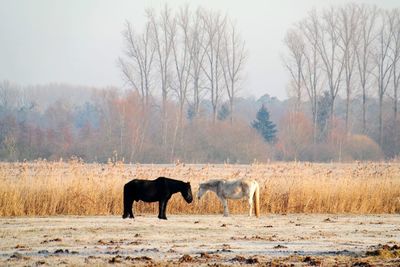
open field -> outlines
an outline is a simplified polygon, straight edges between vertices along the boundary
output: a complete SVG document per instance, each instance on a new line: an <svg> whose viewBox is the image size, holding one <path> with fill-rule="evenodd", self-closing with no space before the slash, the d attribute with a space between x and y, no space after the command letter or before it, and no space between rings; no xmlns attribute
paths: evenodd
<svg viewBox="0 0 400 267"><path fill-rule="evenodd" d="M400 213L400 163L363 163L341 164L281 163L242 165L191 165L187 164L169 165L113 164L85 164L79 161L61 162L38 161L31 163L0 163L0 216L95 215L122 215L122 189L124 184L134 178L153 179L159 176L164 176L191 182L194 195L197 190L199 182L214 178L235 179L248 176L259 181L261 188L261 213L265 215L272 213L349 213L363 214ZM178 193L169 202L167 214L218 214L222 212L222 208L217 199L212 193L207 193L200 201L196 200L189 206ZM232 214L247 214L247 201L230 201L229 206ZM146 204L142 203L135 204L136 213L155 213L158 204Z"/></svg>
<svg viewBox="0 0 400 267"><path fill-rule="evenodd" d="M224 265L255 264L267 266L275 264L294 264L298 266L347 264L345 265L364 266L386 264L390 266L400 265L400 219L398 215L344 215L314 214L270 215L258 219L240 215L225 218L220 215L170 215L168 221L159 220L153 215L139 216L133 220L123 220L118 216L63 216L31 218L27 217L5 218L0 219L0 265L20 266L27 265L107 265L111 263L129 265L181 265L220 264Z"/></svg>
<svg viewBox="0 0 400 267"><path fill-rule="evenodd" d="M400 163L317 164L303 163L284 163L241 165L165 165L85 164L78 161L64 162L50 162L41 161L32 163L0 163L0 265L92 265L125 264L161 266L167 265L219 264L226 265L253 264L266 265L294 264L299 266L312 265L333 265L340 264L364 266L385 264L390 266L400 264ZM122 186L133 178L153 179L159 176L165 176L191 182L194 194L200 182L214 178L236 179L242 177L250 177L258 180L261 186L261 219L247 217L247 201L229 201L232 217L222 218L222 208L213 193L208 193L199 201L187 204L178 193L170 202L167 213L169 221L157 220L157 204L135 203L136 219L122 220Z"/></svg>

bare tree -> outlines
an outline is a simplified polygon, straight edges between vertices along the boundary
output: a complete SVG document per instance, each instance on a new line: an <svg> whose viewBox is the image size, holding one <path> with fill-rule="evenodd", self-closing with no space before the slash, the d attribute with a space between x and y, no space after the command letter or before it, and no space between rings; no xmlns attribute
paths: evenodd
<svg viewBox="0 0 400 267"><path fill-rule="evenodd" d="M376 21L378 10L375 6L371 7L363 5L359 7L360 20L359 21L359 27L355 38L357 42L354 42L357 67L362 94L362 131L365 135L366 131L366 106L367 92L368 82L370 79L370 75L374 66L372 63L372 45L376 37L375 31Z"/></svg>
<svg viewBox="0 0 400 267"><path fill-rule="evenodd" d="M327 80L331 101L330 114L330 118L333 118L335 100L338 94L342 77L342 73L344 69L344 63L343 56L339 48L339 43L340 39L339 34L339 17L336 9L332 8L324 11L320 25L321 29L317 44L318 50L322 60L324 64L324 68Z"/></svg>
<svg viewBox="0 0 400 267"><path fill-rule="evenodd" d="M400 67L400 9L396 9L392 10L391 15L392 17L393 15L393 42L391 50L392 50L393 70L393 115L394 121L395 123L397 119L398 107L398 93L400 81L400 75L398 72L398 67Z"/></svg>
<svg viewBox="0 0 400 267"><path fill-rule="evenodd" d="M206 33L206 40L205 45L207 64L202 64L202 69L207 78L209 83L208 87L210 94L211 102L213 110L213 123L215 123L217 115L217 110L221 101L222 93L222 88L221 84L222 72L220 63L222 55L222 48L223 36L225 28L226 22L226 16L224 17L218 12L206 11L202 13L202 18L204 22L204 29Z"/></svg>
<svg viewBox="0 0 400 267"><path fill-rule="evenodd" d="M192 63L191 72L191 79L193 83L192 91L193 95L192 110L194 117L198 115L200 110L200 104L202 91L201 84L201 78L202 70L206 53L205 35L204 24L204 20L202 19L202 15L205 11L198 7L195 14L191 24L189 33L190 35L189 44L188 42L189 47L190 55Z"/></svg>
<svg viewBox="0 0 400 267"><path fill-rule="evenodd" d="M5 110L10 109L16 107L19 93L19 88L18 88L7 80L0 82L0 108L4 109Z"/></svg>
<svg viewBox="0 0 400 267"><path fill-rule="evenodd" d="M151 26L150 21L146 23L143 34L136 34L133 29L131 24L127 21L126 23L126 27L123 33L126 48L125 53L125 59L120 58L119 61L121 70L127 83L130 84L140 97L141 105L140 128L137 129L136 135L132 136L132 139L139 139L139 142L132 142L131 154L130 158L132 159L135 153L140 151L143 145L148 126L149 101L151 93L151 76L153 69L153 61L155 49L151 42Z"/></svg>
<svg viewBox="0 0 400 267"><path fill-rule="evenodd" d="M289 51L289 55L283 59L285 65L291 76L296 97L295 111L299 113L302 99L302 93L303 83L302 72L305 66L304 65L305 47L305 43L299 29L292 29L287 32L284 41Z"/></svg>
<svg viewBox="0 0 400 267"><path fill-rule="evenodd" d="M376 66L377 90L379 101L379 144L382 145L382 141L383 135L382 136L383 126L382 118L383 116L383 99L387 90L389 84L393 73L393 62L390 57L390 47L392 42L393 36L393 25L394 21L393 19L393 15L386 11L381 10L379 14L379 18L380 22L374 49L374 62Z"/></svg>
<svg viewBox="0 0 400 267"><path fill-rule="evenodd" d="M225 84L226 90L228 96L230 108L230 123L233 124L234 100L239 89L238 83L242 78L242 74L246 57L245 48L245 43L238 32L235 24L231 22L232 23L228 23L224 32L222 60L220 61Z"/></svg>
<svg viewBox="0 0 400 267"><path fill-rule="evenodd" d="M151 75L153 64L153 60L155 49L151 44L150 40L151 30L151 26L149 22L145 25L144 33L140 35L134 32L131 24L127 20L126 27L123 33L126 48L125 53L126 58L125 60L121 58L119 60L121 70L125 79L141 97L143 106L149 106L149 99L151 92Z"/></svg>
<svg viewBox="0 0 400 267"><path fill-rule="evenodd" d="M345 118L346 134L349 129L349 124L350 102L353 91L352 80L353 82L353 73L356 61L355 47L357 46L356 42L359 40L355 38L358 30L359 15L357 6L354 4L349 4L338 9L339 15L339 32L338 30L340 40L338 44L341 49L343 54L344 74L345 81L346 101L346 113Z"/></svg>
<svg viewBox="0 0 400 267"><path fill-rule="evenodd" d="M161 11L160 16L156 15L153 10L149 9L147 11L147 15L150 22L152 26L153 40L158 61L159 74L161 91L162 97L162 143L165 145L167 142L167 107L168 95L170 91L169 75L170 69L170 58L172 51L174 37L176 30L176 22L175 18L171 16L171 10L166 4Z"/></svg>
<svg viewBox="0 0 400 267"><path fill-rule="evenodd" d="M178 118L178 122L175 128L172 149L171 156L174 157L176 138L179 127L182 132L183 130L183 118L184 106L186 102L187 98L187 93L191 75L190 76L192 62L190 54L190 48L189 44L190 40L189 29L190 24L189 23L190 14L188 5L180 9L178 16L177 23L178 29L177 34L174 35L172 46L174 63L175 67L175 71L174 75L176 78L175 80L171 79L171 82L175 82L172 88L176 93L178 99L179 109ZM181 141L183 141L183 134L181 134Z"/></svg>
<svg viewBox="0 0 400 267"><path fill-rule="evenodd" d="M179 36L177 33L174 37L174 41L172 46L174 63L175 67L176 82L173 88L178 98L179 108L179 123L182 127L183 111L184 105L186 101L187 97L188 86L190 81L191 74L192 60L190 54L190 48L189 44L190 40L189 31L189 19L190 15L188 6L181 9L178 16L177 23L179 30ZM181 40L177 39L181 37Z"/></svg>
<svg viewBox="0 0 400 267"><path fill-rule="evenodd" d="M339 47L339 43L340 39L339 34L339 19L338 12L335 8L331 7L330 9L324 11L321 20L321 35L320 35L317 43L319 52L323 63L324 63L324 68L328 84L331 99L330 114L330 118L333 118L335 100L338 94L342 77L342 73L344 68L344 63L343 56L340 52Z"/></svg>
<svg viewBox="0 0 400 267"><path fill-rule="evenodd" d="M301 22L298 27L307 42L304 47L303 53L304 63L304 67L301 72L302 81L307 92L308 97L311 105L311 111L313 119L313 143L316 144L317 133L318 111L318 97L320 93L320 87L322 82L321 67L321 58L318 52L318 41L320 34L321 29L320 28L317 15L315 10L312 10L309 14L308 18Z"/></svg>

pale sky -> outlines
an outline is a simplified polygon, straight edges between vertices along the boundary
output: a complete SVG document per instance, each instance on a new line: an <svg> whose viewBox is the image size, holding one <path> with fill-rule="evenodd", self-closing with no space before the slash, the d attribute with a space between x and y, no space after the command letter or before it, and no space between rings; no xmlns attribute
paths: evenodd
<svg viewBox="0 0 400 267"><path fill-rule="evenodd" d="M308 11L314 7L318 9L349 2L344 0L337 1L327 0L249 0L243 1L221 0L199 0L193 1L177 0L169 1L155 0L117 1L83 0L0 0L0 80L8 80L23 85L45 84L54 82L97 87L114 86L120 87L124 85L120 72L116 64L117 58L122 55L123 46L121 33L123 29L125 20L129 20L137 30L141 31L145 18L145 8L150 7L158 9L168 2L171 7L178 7L188 2L194 8L199 5L225 12L236 21L247 47L248 59L246 66L246 75L241 96L253 95L258 97L266 93L284 100L287 96L286 88L289 77L282 65L281 56L284 50L283 39L288 28L296 22L305 17ZM380 7L392 8L400 6L400 0L362 0L352 2L374 4Z"/></svg>

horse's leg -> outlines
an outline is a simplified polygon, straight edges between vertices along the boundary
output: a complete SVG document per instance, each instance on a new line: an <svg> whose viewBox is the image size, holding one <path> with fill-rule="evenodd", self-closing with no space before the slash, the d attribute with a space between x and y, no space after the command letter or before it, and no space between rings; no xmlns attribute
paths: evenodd
<svg viewBox="0 0 400 267"><path fill-rule="evenodd" d="M134 203L134 200L132 200L129 211L129 218L134 218L134 216L133 212L134 206L133 207Z"/></svg>
<svg viewBox="0 0 400 267"><path fill-rule="evenodd" d="M124 187L124 191L123 194L124 194L123 198L124 210L122 218L126 219L129 215L129 218L134 218L134 217L132 210L133 206L134 199L133 201L132 190L131 185L126 184Z"/></svg>
<svg viewBox="0 0 400 267"><path fill-rule="evenodd" d="M163 200L160 200L159 203L159 211L158 218L161 219L162 215L162 210Z"/></svg>
<svg viewBox="0 0 400 267"><path fill-rule="evenodd" d="M224 210L224 216L227 217L229 216L229 212L228 207L227 199L221 197L219 198L223 206Z"/></svg>
<svg viewBox="0 0 400 267"><path fill-rule="evenodd" d="M167 220L166 213L165 215L166 211L166 207L168 200L160 200L159 203L159 213L158 217L159 219L163 219Z"/></svg>
<svg viewBox="0 0 400 267"><path fill-rule="evenodd" d="M122 218L124 219L128 217L130 218L134 218L133 209L133 205L134 201L131 199L125 200L126 202L124 204L124 212Z"/></svg>
<svg viewBox="0 0 400 267"><path fill-rule="evenodd" d="M248 199L249 207L249 217L253 216L252 215L253 205L253 198L251 195Z"/></svg>
<svg viewBox="0 0 400 267"><path fill-rule="evenodd" d="M167 206L169 199L167 199L164 201L163 210L163 215L162 219L163 219L167 220L166 213Z"/></svg>

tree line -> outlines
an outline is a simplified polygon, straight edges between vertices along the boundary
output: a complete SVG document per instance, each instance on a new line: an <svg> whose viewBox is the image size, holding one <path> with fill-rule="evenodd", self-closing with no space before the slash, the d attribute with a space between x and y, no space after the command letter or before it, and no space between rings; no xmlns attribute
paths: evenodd
<svg viewBox="0 0 400 267"><path fill-rule="evenodd" d="M227 96L229 105L224 107L232 125L234 113L234 100L240 87L240 83L246 57L245 50L245 44L233 20L219 12L199 7L194 11L187 5L174 11L166 5L158 12L152 9L146 9L146 21L143 29L135 29L131 23L127 20L123 34L125 46L124 54L119 60L119 65L126 83L141 98L140 105L145 115L151 111L151 96L155 94L161 96L161 146L171 149L171 158L173 158L178 145L184 141L184 122L187 112L191 120L196 119L200 113L201 101L207 97L211 103L212 111L212 121L214 125L218 115L218 111ZM177 123L172 124L168 123L168 106L170 101L176 101L178 106ZM142 115L141 130L144 136L149 126L147 117ZM172 140L167 141L167 136L172 133Z"/></svg>
<svg viewBox="0 0 400 267"><path fill-rule="evenodd" d="M161 122L162 116L160 109L163 100L149 95L149 100L152 104L149 111L144 111L141 104L142 97L133 90L123 90L116 88L89 88L54 84L31 87L22 87L14 83L3 81L0 85L0 161L13 161L34 160L39 158L51 160L68 159L75 156L87 162L123 161L129 163L170 163L178 161L193 163L248 163L256 161L266 161L272 157L270 147L250 124L249 120L255 119L255 114L261 105L254 99L235 98L235 102L238 106L238 113L232 125L224 108L219 109L215 122L213 122L212 107L210 100L203 100L200 104L200 112L195 119L186 113L184 120L184 134L182 139L177 142L173 152L172 145L175 132L170 130L165 138L163 135ZM175 101L168 102L166 119L168 127L174 130L178 123L179 106ZM146 117L147 133L143 134L143 117ZM164 137L169 146L163 146Z"/></svg>
<svg viewBox="0 0 400 267"><path fill-rule="evenodd" d="M162 146L162 131L160 106L162 99L154 97L150 97L153 104L151 113L146 114L149 126L146 134L142 135L142 119L143 113L140 96L134 90L123 90L116 88L89 88L69 85L55 84L22 87L13 83L5 81L0 83L0 160L5 161L17 161L41 159L57 160L78 157L87 162L99 162L116 161L148 163L171 163L177 161L191 163L241 163L264 162L275 160L328 161L369 160L382 160L385 154L389 158L394 148L382 150L371 138L363 135L346 136L340 120L336 119L334 129L329 139L313 144L312 134L313 130L311 116L306 112L293 113L295 97L282 101L266 94L258 99L251 97L235 97L236 114L232 125L224 105L218 110L217 119L213 123L212 106L210 100L204 99L200 105L200 114L193 120L188 112L184 120L184 134L183 142L177 142L174 158L171 158L171 147ZM325 94L319 101L319 112L318 129L324 129L329 111L325 103L329 102L329 96ZM179 107L176 102L169 102L167 120L172 130L178 122ZM336 107L337 117L344 117L345 100L338 96ZM372 114L378 110L378 99L370 99L369 106ZM167 143L172 142L174 133L170 132L167 137ZM397 133L387 133L393 135Z"/></svg>
<svg viewBox="0 0 400 267"><path fill-rule="evenodd" d="M343 121L344 135L349 136L356 134L368 136L373 139L386 151L395 146L395 150L385 154L391 157L398 155L400 146L397 133L399 129L398 104L400 53L400 9L387 10L368 5L352 3L347 5L318 10L314 9L309 12L307 16L288 30L284 39L286 50L283 61L290 75L290 90L292 95L296 100L294 106L294 112L304 111L305 105L311 115L313 144L325 142L330 138L334 138L335 128L339 122ZM335 110L339 95L345 99L344 112ZM372 99L378 99L378 108L372 115L368 113ZM326 120L325 126L321 128L321 120ZM341 117L336 113L345 113ZM387 112L389 104L391 111Z"/></svg>
<svg viewBox="0 0 400 267"><path fill-rule="evenodd" d="M313 10L301 21L288 30L284 40L286 50L283 61L290 75L288 100L281 101L266 94L258 99L240 97L240 90L247 90L242 81L245 73L246 45L233 19L219 12L203 8L191 9L188 5L174 10L165 5L161 10L146 9L144 26L138 29L127 20L122 35L125 47L117 61L125 84L123 88L86 88L57 84L23 87L7 81L0 82L0 159L10 161L31 160L41 158L55 160L76 156L90 162L116 161L150 163L169 163L178 161L194 163L250 163L255 161L266 162L270 160L333 161L364 160L378 160L398 157L400 149L399 119L397 115L397 100L399 52L395 50L399 42L399 13L397 9L388 11L365 5L352 4L318 11Z"/></svg>

